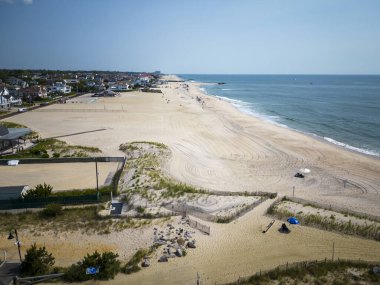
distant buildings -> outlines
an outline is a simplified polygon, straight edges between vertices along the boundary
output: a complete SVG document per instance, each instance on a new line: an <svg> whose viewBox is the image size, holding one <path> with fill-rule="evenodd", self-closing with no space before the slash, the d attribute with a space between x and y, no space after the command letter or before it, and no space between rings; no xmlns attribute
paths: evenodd
<svg viewBox="0 0 380 285"><path fill-rule="evenodd" d="M52 94L57 93L64 95L69 94L74 90L78 92L88 92L92 93L105 91L120 92L124 92L136 88L148 88L158 83L161 73L158 71L151 73L119 72L105 72L99 71L93 72L87 71L73 72L37 70L2 70L2 74L7 73L7 77L2 76L0 80L0 108L8 108L12 106L22 104L22 101L29 103L47 98Z"/></svg>
<svg viewBox="0 0 380 285"><path fill-rule="evenodd" d="M23 100L23 101L27 102L31 103L30 102L44 98L47 98L47 92L46 87L37 85L35 86L34 86L23 88L19 90L19 94L20 94Z"/></svg>
<svg viewBox="0 0 380 285"><path fill-rule="evenodd" d="M67 94L71 93L71 86L67 85L65 84L67 83L57 82L53 84L54 85L50 87L50 92L54 92L58 93Z"/></svg>

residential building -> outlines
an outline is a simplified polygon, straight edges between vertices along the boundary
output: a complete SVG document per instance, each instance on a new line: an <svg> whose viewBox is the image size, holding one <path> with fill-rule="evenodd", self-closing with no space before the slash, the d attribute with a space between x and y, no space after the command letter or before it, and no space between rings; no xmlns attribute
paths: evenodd
<svg viewBox="0 0 380 285"><path fill-rule="evenodd" d="M47 92L46 88L42 86L37 85L35 86L29 87L20 89L19 92L21 95L23 99L23 100L31 102L33 100L40 98L46 98L47 96Z"/></svg>
<svg viewBox="0 0 380 285"><path fill-rule="evenodd" d="M66 83L61 82L57 82L53 84L54 85L50 87L50 92L55 92L59 93L68 94L71 92L71 86L64 84Z"/></svg>
<svg viewBox="0 0 380 285"><path fill-rule="evenodd" d="M12 85L17 85L21 87L21 88L25 88L29 86L27 82L18 78L14 77L8 77L7 81Z"/></svg>
<svg viewBox="0 0 380 285"><path fill-rule="evenodd" d="M109 85L109 89L113 91L119 92L128 91L130 89L128 84L118 84L110 86Z"/></svg>
<svg viewBox="0 0 380 285"><path fill-rule="evenodd" d="M77 79L65 79L62 81L66 84L78 84L79 82L79 80Z"/></svg>

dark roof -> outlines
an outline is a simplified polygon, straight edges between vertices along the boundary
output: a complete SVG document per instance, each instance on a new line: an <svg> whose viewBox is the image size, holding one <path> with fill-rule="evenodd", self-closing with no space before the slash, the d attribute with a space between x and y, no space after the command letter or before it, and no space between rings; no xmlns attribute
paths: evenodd
<svg viewBox="0 0 380 285"><path fill-rule="evenodd" d="M0 140L12 140L17 139L31 133L31 129L27 128L9 128L5 129L4 127L0 127Z"/></svg>
<svg viewBox="0 0 380 285"><path fill-rule="evenodd" d="M23 186L10 186L0 187L0 200L17 199L21 197L21 194L24 189L27 186L21 185Z"/></svg>

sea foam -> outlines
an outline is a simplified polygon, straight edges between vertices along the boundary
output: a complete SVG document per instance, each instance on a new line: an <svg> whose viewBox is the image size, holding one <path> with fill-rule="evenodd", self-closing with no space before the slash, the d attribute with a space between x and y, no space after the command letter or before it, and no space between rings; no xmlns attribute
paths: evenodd
<svg viewBox="0 0 380 285"><path fill-rule="evenodd" d="M325 140L331 143L339 146L342 147L355 151L365 154L370 155L376 156L380 157L380 153L375 152L373 151L360 148L356 147L340 142L328 137L323 137Z"/></svg>

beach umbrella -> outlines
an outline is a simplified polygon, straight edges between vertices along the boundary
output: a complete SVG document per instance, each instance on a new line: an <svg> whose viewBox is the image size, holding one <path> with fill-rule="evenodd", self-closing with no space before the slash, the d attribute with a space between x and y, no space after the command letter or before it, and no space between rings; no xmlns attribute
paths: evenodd
<svg viewBox="0 0 380 285"><path fill-rule="evenodd" d="M310 173L311 172L310 169L306 168L301 168L299 171L303 173Z"/></svg>
<svg viewBox="0 0 380 285"><path fill-rule="evenodd" d="M299 222L297 218L295 217L291 217L286 220L291 224L299 224Z"/></svg>

